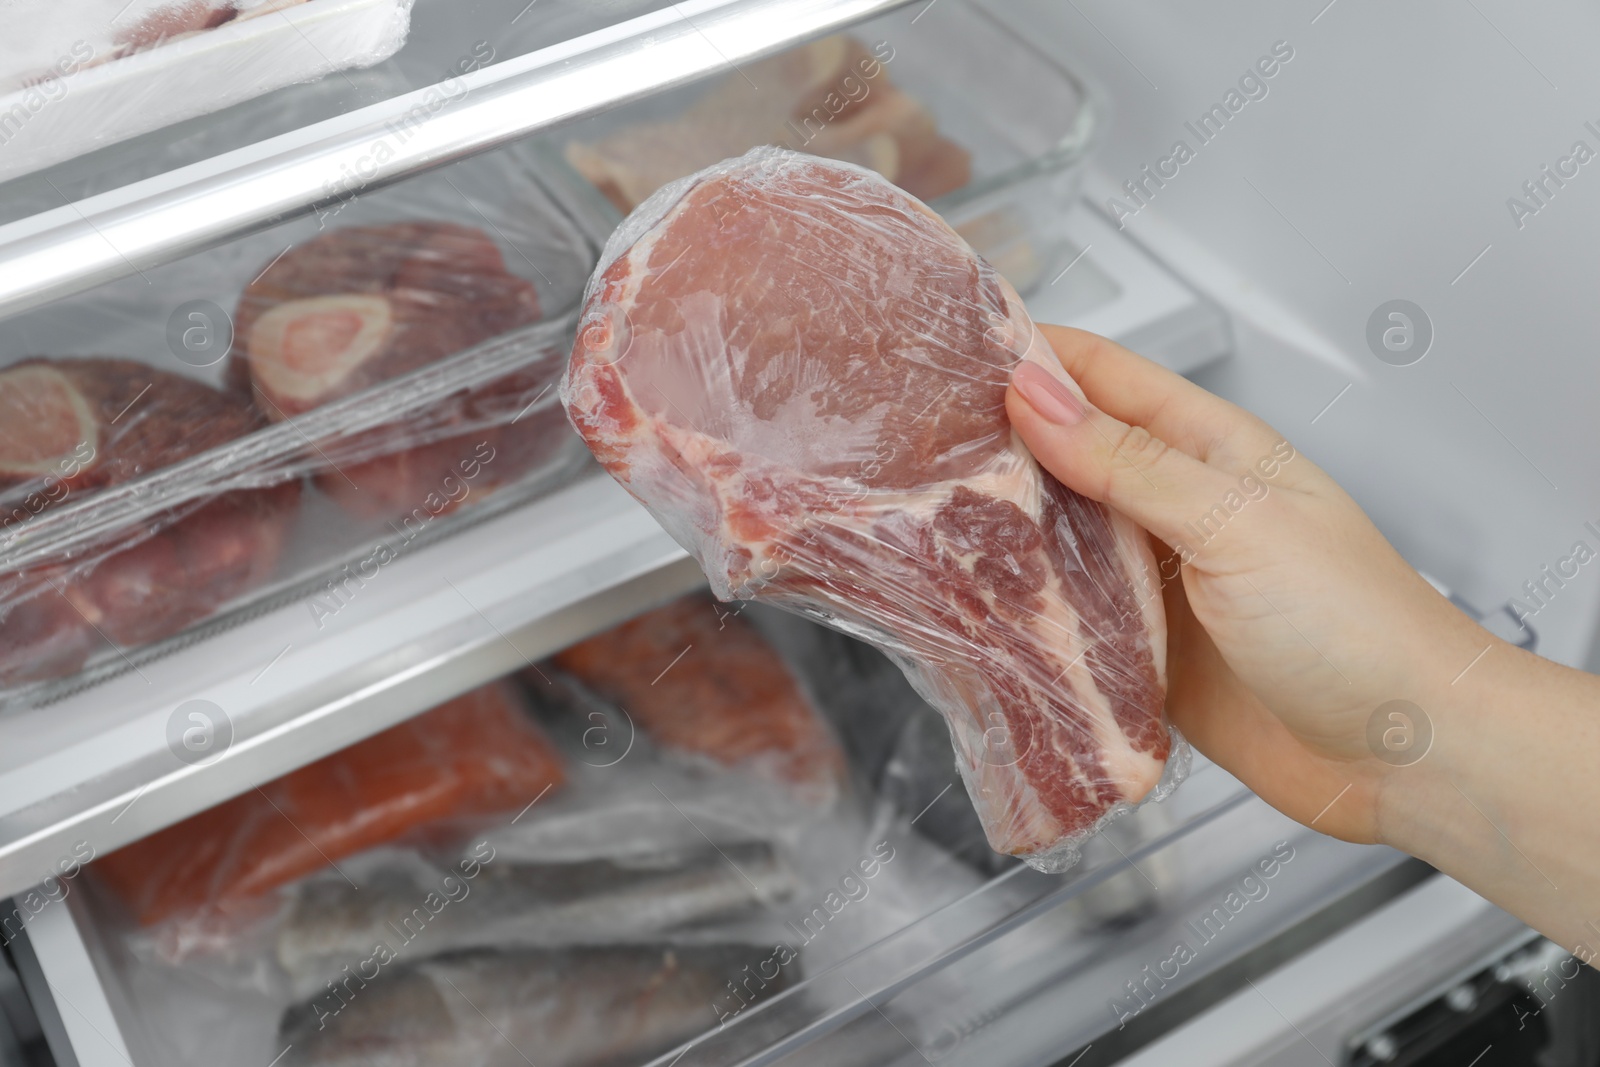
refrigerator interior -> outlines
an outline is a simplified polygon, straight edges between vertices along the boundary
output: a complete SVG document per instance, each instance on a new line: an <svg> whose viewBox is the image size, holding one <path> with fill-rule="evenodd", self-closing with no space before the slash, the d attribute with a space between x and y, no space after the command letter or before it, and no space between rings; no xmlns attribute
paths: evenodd
<svg viewBox="0 0 1600 1067"><path fill-rule="evenodd" d="M695 1004L676 1004L678 1039L622 1062L721 1064L743 1062L887 1063L923 1059L1046 1063L1202 983L1206 973L1243 959L1319 912L1411 885L1423 874L1393 852L1340 844L1305 831L1262 806L1230 776L1200 760L1171 799L1136 810L1086 845L1082 861L1065 876L1044 875L990 852L957 777L946 728L885 658L850 639L753 605L739 617L778 652L848 758L842 788L804 798L758 764L712 767L706 752L678 752L658 736L646 705L610 705L564 671L560 655L518 675L538 720L562 753L567 780L469 827L483 867L623 858L624 868L587 891L602 913L572 938L593 943L744 946ZM412 907L468 847L426 823L409 837L332 861L276 896L200 923L181 914L141 928L125 880L93 864L27 926L26 941L80 1063L251 1063L264 1055L292 1062L336 1062L340 1026L358 1027L364 1039L438 1040L426 1019L408 1031L394 1013L413 973L458 957L482 910L411 927ZM636 1010L591 984L522 994L513 1007L485 1002L495 982L450 991L505 1030L518 1015L567 1019L477 1035L455 1020L462 1062L498 1063L527 1040L553 1041L546 1054L564 1063L560 1033L625 1027ZM702 844L718 849L712 864L725 881L748 880L754 899L707 912L688 925L639 930L653 904L609 895L631 857ZM393 955L334 954L308 982L288 944L353 942L335 912L295 911L299 893L381 899L394 869L418 862L409 850L444 861L400 893L402 925L365 927L393 947ZM661 673L720 685L728 672L772 669L713 642L683 650ZM510 952L565 936L535 931L524 920L485 932L493 948ZM1193 945L1196 966L1150 985L1149 966L1168 957L1176 939ZM752 838L775 848L787 879L769 883L748 853ZM159 893L160 852L139 853L132 847ZM306 1001L319 1026L291 1026L291 1006ZM320 839L309 810L277 813ZM209 832L197 823L174 840L199 848ZM463 908L474 887L459 875L461 895L445 894ZM691 594L694 611L717 615L713 601Z"/></svg>
<svg viewBox="0 0 1600 1067"><path fill-rule="evenodd" d="M1600 502L1581 453L1562 447L1593 405L1595 327L1575 311L1600 220L1580 179L1520 227L1504 201L1585 131L1583 29L1599 30L1594 12L1569 0L1531 24L1509 5L1424 3L1389 11L1339 0L1287 7L1251 0L1202 9L1168 0L1129 5L996 0L983 8L1084 82L1099 114L1093 157L1044 210L1062 229L1029 310L1122 339L1266 418L1345 485L1408 559L1481 616L1500 611L1587 534ZM948 864L961 878L906 887L910 903L870 914L845 951L824 945L800 984L746 1009L659 1056L658 1065L757 1063L1157 1063L1204 1048L1215 1063L1343 1062L1405 1001L1445 996L1437 983L1521 951L1525 930L1392 852L1348 846L1298 829L1202 759L1173 798L1121 821L1064 877L972 863L981 848ZM17 893L80 839L101 854L401 721L469 687L560 649L699 584L684 556L618 489L591 473L539 500L491 515L399 561L323 628L297 598L35 708L7 713L11 743L0 764L1 859ZM444 5L418 0L410 44L382 66L279 92L6 184L7 221L430 84L483 41L497 63L666 5ZM161 1063L108 922L77 892L29 920L23 951L38 961L31 993L59 1003L52 1029L82 1063ZM1576 666L1591 662L1600 608L1592 578L1580 574L1539 605L1531 620L1539 653ZM227 708L235 747L221 765L172 767L164 732L180 693ZM1294 55L1173 176L1147 177L1196 121L1281 41ZM1372 982L1385 938L1430 965L1390 974L1382 992L1338 1015L1318 1001L1319 983L1337 970L1352 991ZM1369 325L1395 299L1421 307L1431 340L1415 362L1374 348ZM893 829L937 866L953 847L911 823L924 799L930 822L965 799L894 796ZM609 216L555 168L543 179L600 238ZM918 5L903 9L895 47L915 57ZM791 653L806 642L777 617L761 622ZM1224 928L1206 921L1230 897L1248 902ZM1281 847L1294 856L1268 881L1257 866ZM648 102L589 121L597 129L649 111ZM583 124L535 136L554 152ZM1180 939L1195 957L1164 978Z"/></svg>

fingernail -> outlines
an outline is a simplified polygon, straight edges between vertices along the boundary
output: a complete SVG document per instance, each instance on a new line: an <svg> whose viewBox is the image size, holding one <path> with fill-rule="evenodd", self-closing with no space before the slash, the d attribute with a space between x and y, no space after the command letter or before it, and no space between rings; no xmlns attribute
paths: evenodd
<svg viewBox="0 0 1600 1067"><path fill-rule="evenodd" d="M1025 359L1014 369L1012 383L1022 397L1047 421L1062 426L1071 426L1082 420L1084 413L1083 405L1068 387L1042 367Z"/></svg>

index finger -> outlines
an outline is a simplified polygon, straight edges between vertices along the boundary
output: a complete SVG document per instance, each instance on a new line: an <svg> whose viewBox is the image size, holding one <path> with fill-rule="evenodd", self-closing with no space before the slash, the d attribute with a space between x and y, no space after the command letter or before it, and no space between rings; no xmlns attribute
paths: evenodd
<svg viewBox="0 0 1600 1067"><path fill-rule="evenodd" d="M1094 406L1128 425L1141 426L1161 440L1201 461L1225 468L1251 464L1257 456L1267 454L1283 437L1262 420L1173 372L1105 338L1081 330L1040 323L1038 328L1061 364Z"/></svg>

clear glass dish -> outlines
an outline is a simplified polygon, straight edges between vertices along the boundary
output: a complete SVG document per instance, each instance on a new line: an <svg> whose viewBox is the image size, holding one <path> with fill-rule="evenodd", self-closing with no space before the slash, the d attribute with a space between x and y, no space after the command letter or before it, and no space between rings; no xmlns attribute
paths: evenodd
<svg viewBox="0 0 1600 1067"><path fill-rule="evenodd" d="M942 0L935 4L910 5L842 33L564 128L539 140L549 174L584 204L577 212L594 220L593 228L608 233L624 212L661 184L764 143L870 165L923 199L950 222L1026 296L1077 253L1062 231L1063 210L1079 193L1081 169L1098 131L1100 108L1089 86L974 0Z"/></svg>

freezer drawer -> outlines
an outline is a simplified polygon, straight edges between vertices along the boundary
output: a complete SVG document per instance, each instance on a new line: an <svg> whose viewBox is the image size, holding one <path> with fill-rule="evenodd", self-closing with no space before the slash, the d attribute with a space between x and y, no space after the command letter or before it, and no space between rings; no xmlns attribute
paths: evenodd
<svg viewBox="0 0 1600 1067"><path fill-rule="evenodd" d="M1300 829L1268 809L1219 769L1201 762L1169 801L1142 809L1088 848L1081 866L1063 876L1046 876L1017 865L961 897L853 951L779 996L739 1011L717 1027L708 1009L703 1034L654 1062L717 1065L768 1063L888 1064L895 1063L1050 1064L1083 1050L1087 1063L1116 1062L1105 1054L1147 1043L1271 969L1279 959L1327 937L1351 917L1414 884L1421 874L1389 850L1348 846ZM47 1028L60 1063L157 1065L150 1028L166 1024L139 1015L126 972L83 893L73 892L27 921L22 952L29 993L55 1023Z"/></svg>
<svg viewBox="0 0 1600 1067"><path fill-rule="evenodd" d="M1169 805L1146 808L1120 833L1114 831L1089 852L1084 867L1059 880L1020 869L984 891L1015 894L1018 903L993 919L983 919L981 896L946 908L816 979L807 996L758 1008L744 1036L733 1026L684 1051L681 1063L1038 1065L1114 1062L1243 986L1282 958L1319 941L1359 914L1425 877L1426 871L1390 850L1346 845L1300 829L1213 768L1200 768ZM762 1036L762 1012L781 1017L765 1028L795 1035L773 1045ZM1177 827L1158 828L1172 817L1191 820Z"/></svg>

